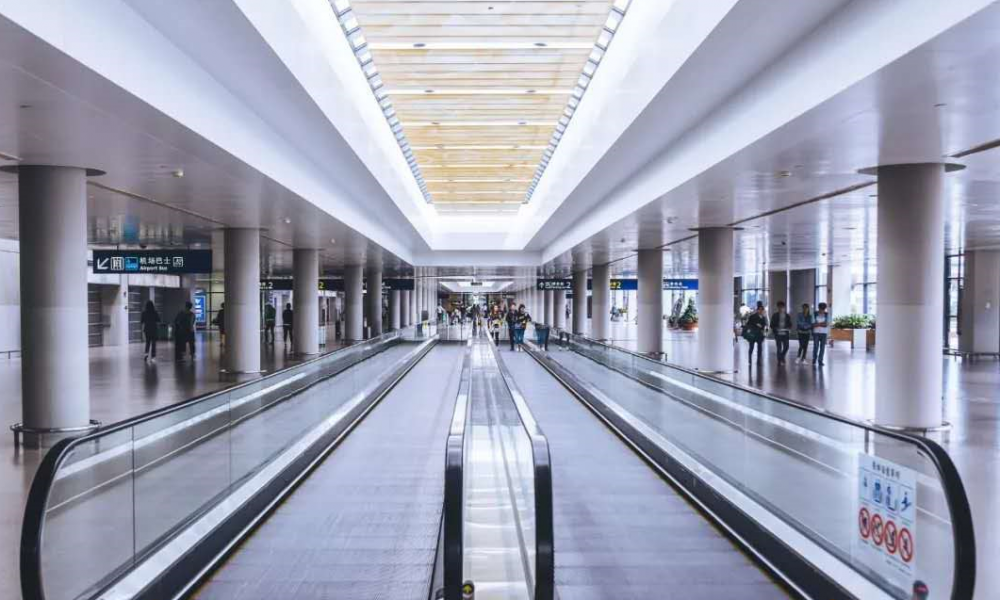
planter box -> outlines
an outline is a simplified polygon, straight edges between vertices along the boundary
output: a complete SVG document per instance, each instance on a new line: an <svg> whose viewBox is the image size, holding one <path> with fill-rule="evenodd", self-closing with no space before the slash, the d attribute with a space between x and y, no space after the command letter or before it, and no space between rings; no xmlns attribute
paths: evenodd
<svg viewBox="0 0 1000 600"><path fill-rule="evenodd" d="M838 341L847 342L851 344L852 349L864 348L865 350L874 348L875 344L875 330L871 329L842 329L832 328L830 336L831 345Z"/></svg>
<svg viewBox="0 0 1000 600"><path fill-rule="evenodd" d="M691 324L683 324L681 325L681 329L685 331L696 331L698 326L696 322Z"/></svg>

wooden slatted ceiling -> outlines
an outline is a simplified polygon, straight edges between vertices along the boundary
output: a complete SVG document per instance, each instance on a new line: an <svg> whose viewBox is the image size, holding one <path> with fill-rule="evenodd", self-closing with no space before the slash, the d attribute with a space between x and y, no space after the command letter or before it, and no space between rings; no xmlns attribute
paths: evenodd
<svg viewBox="0 0 1000 600"><path fill-rule="evenodd" d="M351 4L433 200L436 205L451 207L448 212L461 212L467 207L508 212L522 202L544 151L612 6L612 0L412 0L406 1L352 0Z"/></svg>

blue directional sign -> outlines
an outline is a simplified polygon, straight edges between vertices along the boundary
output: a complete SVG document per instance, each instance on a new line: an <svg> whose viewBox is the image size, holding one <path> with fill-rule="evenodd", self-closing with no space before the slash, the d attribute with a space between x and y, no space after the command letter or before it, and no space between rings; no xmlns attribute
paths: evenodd
<svg viewBox="0 0 1000 600"><path fill-rule="evenodd" d="M95 274L180 274L210 273L212 269L212 250L94 250L92 267Z"/></svg>

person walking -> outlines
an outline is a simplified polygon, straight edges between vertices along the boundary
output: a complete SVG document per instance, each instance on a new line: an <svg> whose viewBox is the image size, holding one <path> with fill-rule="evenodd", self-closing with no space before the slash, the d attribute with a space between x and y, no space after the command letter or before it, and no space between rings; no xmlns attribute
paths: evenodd
<svg viewBox="0 0 1000 600"><path fill-rule="evenodd" d="M192 310L193 306L191 302L186 302L184 308L175 315L174 324L175 357L178 361L184 358L185 349L188 349L192 360L195 358L195 316Z"/></svg>
<svg viewBox="0 0 1000 600"><path fill-rule="evenodd" d="M822 368L824 365L825 352L829 331L830 321L826 303L819 303L813 319L812 331L813 335L813 365L818 364Z"/></svg>
<svg viewBox="0 0 1000 600"><path fill-rule="evenodd" d="M294 343L293 323L294 317L294 312L291 303L286 303L285 307L282 313L283 327L283 340L287 345L289 342Z"/></svg>
<svg viewBox="0 0 1000 600"><path fill-rule="evenodd" d="M520 304L517 313L515 330L517 350L522 350L521 346L523 346L525 333L528 325L532 320L524 304Z"/></svg>
<svg viewBox="0 0 1000 600"><path fill-rule="evenodd" d="M220 334L220 345L225 346L226 331L225 322L225 303L222 302L219 310L216 314L216 316L212 323L217 326Z"/></svg>
<svg viewBox="0 0 1000 600"><path fill-rule="evenodd" d="M756 309L747 319L743 331L743 336L749 343L749 355L748 360L752 364L755 345L758 350L758 361L762 361L763 351L763 344L768 324L768 320L766 315L766 311L762 302L758 302Z"/></svg>
<svg viewBox="0 0 1000 600"><path fill-rule="evenodd" d="M777 310L771 317L770 325L773 332L776 345L778 364L785 364L785 357L789 349L790 335L792 327L792 321L791 316L787 313L785 304L782 300L777 303Z"/></svg>
<svg viewBox="0 0 1000 600"><path fill-rule="evenodd" d="M276 314L276 309L272 303L268 302L265 306L264 313L265 334L264 336L265 342L274 345L275 340Z"/></svg>
<svg viewBox="0 0 1000 600"><path fill-rule="evenodd" d="M503 321L500 310L499 305L494 304L489 317L489 328L495 345L499 346L501 328Z"/></svg>
<svg viewBox="0 0 1000 600"><path fill-rule="evenodd" d="M140 321L145 341L144 360L150 360L155 363L157 351L157 346L158 328L160 321L160 316L155 307L153 301L147 301L142 312Z"/></svg>
<svg viewBox="0 0 1000 600"><path fill-rule="evenodd" d="M511 304L505 316L508 331L510 350L512 351L516 351L516 330L518 329L519 311Z"/></svg>
<svg viewBox="0 0 1000 600"><path fill-rule="evenodd" d="M810 310L810 304L804 303L801 307L801 311L797 314L796 326L799 348L798 346L797 361L804 362L807 360L807 352L810 339L812 335L812 331L813 319Z"/></svg>

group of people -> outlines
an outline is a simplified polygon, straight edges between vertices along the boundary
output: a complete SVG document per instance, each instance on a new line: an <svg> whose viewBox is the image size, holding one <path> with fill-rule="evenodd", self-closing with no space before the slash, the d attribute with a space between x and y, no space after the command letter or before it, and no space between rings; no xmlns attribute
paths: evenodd
<svg viewBox="0 0 1000 600"><path fill-rule="evenodd" d="M499 346L502 329L507 329L510 345L510 350L515 351L520 350L523 343L524 333L531 319L525 305L521 304L516 307L511 303L494 304L490 309L486 319L492 339Z"/></svg>
<svg viewBox="0 0 1000 600"><path fill-rule="evenodd" d="M763 302L758 302L755 311L741 317L742 336L749 344L749 353L748 360L752 365L755 348L758 352L757 357L758 361L762 360L764 341L769 330L773 333L777 352L778 364L784 364L789 350L791 334L794 330L798 340L797 362L806 362L809 343L813 343L812 365L824 366L825 353L830 327L830 319L826 303L819 303L814 314L809 304L804 304L794 318L787 312L785 303L778 301L777 311L768 318Z"/></svg>
<svg viewBox="0 0 1000 600"><path fill-rule="evenodd" d="M191 302L186 302L184 306L176 315L173 321L173 334L175 345L175 360L182 360L187 352L193 360L195 356L195 339L196 319ZM159 336L159 325L163 322L152 301L147 301L142 312L140 321L145 343L144 360L155 362L157 354L157 343ZM276 308L269 302L264 309L264 342L273 345L275 341L276 317ZM286 343L293 342L294 338L293 329L294 312L290 303L286 303L282 313L283 327L283 338ZM220 343L224 345L226 332L225 321L225 305L223 302L212 323L218 327L220 335Z"/></svg>
<svg viewBox="0 0 1000 600"><path fill-rule="evenodd" d="M176 360L183 360L186 349L193 360L195 356L195 316L192 302L186 302L184 306L176 315L173 322L173 328L175 344L175 356ZM157 354L157 343L159 335L160 316L152 301L147 301L141 314L140 322L145 340L144 360L155 362Z"/></svg>

